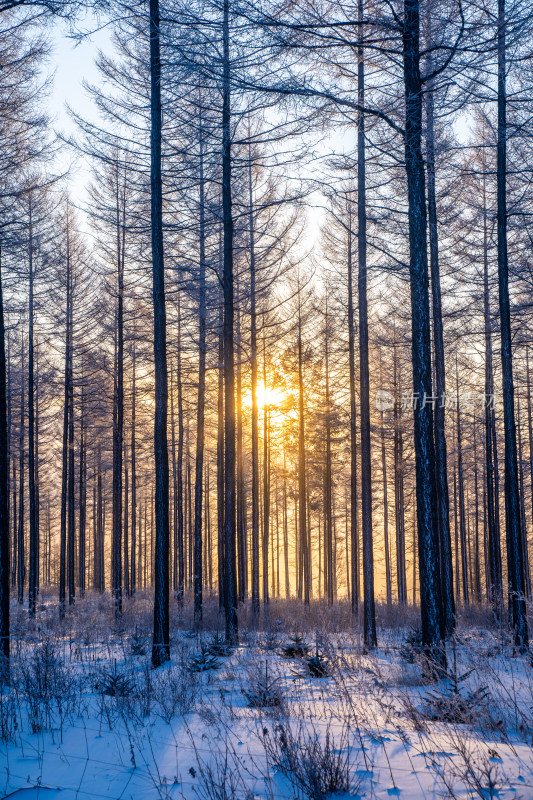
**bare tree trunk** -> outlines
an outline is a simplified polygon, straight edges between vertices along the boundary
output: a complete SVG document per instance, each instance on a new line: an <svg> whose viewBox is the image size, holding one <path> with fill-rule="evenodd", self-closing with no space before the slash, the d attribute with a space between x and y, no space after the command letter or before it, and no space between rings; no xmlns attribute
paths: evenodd
<svg viewBox="0 0 533 800"><path fill-rule="evenodd" d="M179 294L178 297L178 349L177 372L178 434L177 477L177 515L178 537L178 593L177 598L179 606L182 607L184 594L185 572L184 541L185 537L183 495L183 460L184 438L183 392L182 387L181 350L181 308Z"/></svg>
<svg viewBox="0 0 533 800"><path fill-rule="evenodd" d="M427 223L424 166L421 143L422 135L422 84L420 72L420 0L404 0L403 41L403 63L405 94L405 161L407 173L412 334L413 393L419 405L414 411L414 428L418 538L422 633L422 640L428 657L439 669L445 667L445 652L441 644L444 633L444 621L442 604L437 492L435 462L434 430L432 404L423 401L432 396L431 346L427 246Z"/></svg>
<svg viewBox="0 0 533 800"><path fill-rule="evenodd" d="M24 595L24 585L26 574L25 558L24 515L24 453L25 431L25 403L24 380L24 342L22 338L21 347L22 351L21 366L21 388L20 411L19 454L19 500L17 534L17 591L19 604L23 605Z"/></svg>
<svg viewBox="0 0 533 800"><path fill-rule="evenodd" d="M365 120L363 112L358 111L358 155L357 159L358 207L358 284L359 318L360 380L361 478L361 489L363 568L364 641L366 646L374 648L377 644L377 635L375 619L373 545L372 517L371 447L370 424L369 368L368 311L367 291L366 190ZM364 107L365 90L364 61L363 49L361 45L358 50L358 101L360 108ZM363 0L358 0L358 22L362 24L364 7Z"/></svg>
<svg viewBox="0 0 533 800"><path fill-rule="evenodd" d="M238 354L236 374L237 379L236 394L237 428L237 550L238 572L238 598L240 602L244 602L247 594L247 554L246 531L246 502L243 451L243 426L242 403L242 370L241 366L242 356L240 312L237 308L236 330L238 349Z"/></svg>
<svg viewBox="0 0 533 800"><path fill-rule="evenodd" d="M407 603L405 523L404 479L403 456L403 435L401 417L401 408L399 402L395 400L394 409L394 462L395 484L395 512L396 546L397 586L398 604L403 605ZM394 339L394 350L393 377L395 398L399 397L399 384L397 364L396 339Z"/></svg>
<svg viewBox="0 0 533 800"><path fill-rule="evenodd" d="M532 418L531 395L531 382L529 360L529 347L526 347L527 392L528 425L529 455L530 476L531 488L531 502L533 506L533 425ZM529 577L529 568L528 570L528 579Z"/></svg>
<svg viewBox="0 0 533 800"><path fill-rule="evenodd" d="M381 445L383 488L383 502L384 524L384 540L385 560L386 582L386 589L387 605L391 606L392 600L392 594L389 545L388 516L388 495L387 476L386 453L385 439L384 418L383 410L381 413Z"/></svg>
<svg viewBox="0 0 533 800"><path fill-rule="evenodd" d="M324 482L324 508L325 552L324 556L327 576L327 597L329 606L333 604L335 592L334 587L335 580L334 557L333 505L332 494L332 468L331 445L331 419L329 373L329 323L327 302L328 298L326 288L325 331L325 459Z"/></svg>
<svg viewBox="0 0 533 800"><path fill-rule="evenodd" d="M518 395L517 400L517 417L518 449L519 480L520 500L520 509L522 536L522 553L524 568L524 581L526 598L530 599L531 593L531 589L529 567L529 557L527 535L527 528L525 510L524 477L521 427L520 404L520 399Z"/></svg>
<svg viewBox="0 0 533 800"><path fill-rule="evenodd" d="M459 503L459 518L461 561L462 586L463 590L463 601L465 606L469 607L469 588L468 571L467 550L466 527L464 487L462 448L462 434L459 387L457 360L456 355L457 408L457 472Z"/></svg>
<svg viewBox="0 0 533 800"><path fill-rule="evenodd" d="M475 530L474 555L475 559L474 568L474 592L477 605L482 603L481 578L480 547L479 526L478 475L477 448L477 440L476 431L477 429L475 415L474 416L473 434L474 446L474 485L475 507Z"/></svg>
<svg viewBox="0 0 533 800"><path fill-rule="evenodd" d="M355 341L356 336L355 329L353 291L352 235L352 224L351 201L348 199L348 261L347 265L348 279L348 313L349 353L350 405L350 539L351 561L351 608L354 615L358 615L359 599L359 551L357 505L357 427Z"/></svg>
<svg viewBox="0 0 533 800"><path fill-rule="evenodd" d="M266 358L266 329L263 320L263 382L265 397L263 407L263 541L263 546L262 550L263 554L262 564L263 568L263 603L268 606L269 600L269 571L268 566L270 511L270 485L268 465L269 455L269 439L268 416L267 389Z"/></svg>
<svg viewBox="0 0 533 800"><path fill-rule="evenodd" d="M7 662L10 656L10 595L9 532L9 493L8 420L6 382L6 374L5 329L1 266L1 242L0 245L0 655L4 659L3 672L4 682L8 682Z"/></svg>
<svg viewBox="0 0 533 800"><path fill-rule="evenodd" d="M68 445L69 423L69 409L70 351L70 315L71 293L70 234L68 214L67 210L66 232L67 238L66 265L66 281L65 354L64 381L63 429L62 452L62 476L60 526L60 564L59 587L59 611L60 619L64 617L65 612L67 557L67 503L68 481Z"/></svg>
<svg viewBox="0 0 533 800"><path fill-rule="evenodd" d="M206 268L205 245L205 198L203 137L202 120L200 120L200 152L199 199L200 209L199 232L199 257L200 263L198 288L199 292L198 322L199 326L198 355L198 391L196 445L194 518L194 623L197 631L202 625L202 520L204 445L205 433L204 428L205 410L206 353L206 321L207 317L206 300Z"/></svg>
<svg viewBox="0 0 533 800"><path fill-rule="evenodd" d="M298 350L298 396L299 420L298 453L298 525L300 542L305 542L307 538L306 482L305 422L305 406L303 368L302 316L301 309L300 277L298 274L298 340L297 344ZM304 603L309 604L309 595L307 590ZM298 570L298 576L300 582L302 570ZM304 576L304 587L309 585Z"/></svg>
<svg viewBox="0 0 533 800"><path fill-rule="evenodd" d="M120 217L121 213L120 204L120 196L117 173L116 198L117 274L116 348L115 365L113 431L113 472L112 477L113 495L112 512L113 516L112 523L113 528L112 547L113 567L112 571L113 581L113 595L115 616L118 620L122 613L122 574L123 570L122 557L123 491L124 403L123 374L124 347L123 324L124 262L124 243Z"/></svg>
<svg viewBox="0 0 533 800"><path fill-rule="evenodd" d="M520 519L514 388L512 353L507 236L507 155L506 151L507 137L506 105L507 101L506 80L506 17L505 0L498 0L498 26L497 31L498 79L497 174L497 243L502 375L503 383L503 403L505 454L505 488L507 548L511 615L511 623L514 630L515 643L521 652L526 650L528 645L528 628L526 614L523 555Z"/></svg>
<svg viewBox="0 0 533 800"><path fill-rule="evenodd" d="M254 234L254 219L252 165L251 154L249 150L248 172L249 192L249 241L250 278L251 374L252 410L251 428L252 468L252 485L251 489L252 501L252 613L256 619L259 614L260 605L259 600L259 479L258 424L257 377L258 372L257 341L256 281L255 247Z"/></svg>
<svg viewBox="0 0 533 800"><path fill-rule="evenodd" d="M35 469L35 393L34 370L34 289L33 238L32 199L30 194L29 201L29 250L28 254L29 274L29 306L28 349L28 473L29 507L30 539L29 562L28 608L30 616L34 616L36 611L38 563L37 518Z"/></svg>
<svg viewBox="0 0 533 800"><path fill-rule="evenodd" d="M432 307L435 384L437 399L434 416L435 436L435 452L441 575L445 633L447 637L452 634L455 626L455 611L451 541L449 513L446 436L445 429L445 399L446 393L445 360L440 275L437 215L434 128L434 99L433 86L425 93L426 107L426 149L428 210ZM428 71L434 69L431 56L428 60Z"/></svg>
<svg viewBox="0 0 533 800"><path fill-rule="evenodd" d="M486 506L488 545L489 583L489 598L496 614L500 619L503 609L503 588L499 520L497 465L495 430L494 386L493 373L492 342L488 272L488 230L485 179L483 177L483 287L484 327L485 349L485 450L487 502Z"/></svg>
<svg viewBox="0 0 533 800"><path fill-rule="evenodd" d="M159 0L150 0L150 93L151 127L151 217L153 284L155 392L154 452L155 456L155 519L156 531L154 615L152 665L157 668L170 658L169 627L169 476L167 438L167 408L168 398L167 375L166 331L162 211L161 151L162 131L160 37Z"/></svg>
<svg viewBox="0 0 533 800"><path fill-rule="evenodd" d="M69 362L68 367L69 371L67 384L68 388L68 455L67 510L67 576L69 605L73 605L75 598L75 496L74 433L74 397L73 374L73 319L72 274L71 276L71 291L69 334Z"/></svg>
<svg viewBox="0 0 533 800"><path fill-rule="evenodd" d="M131 457L131 579L130 583L132 596L135 596L137 585L137 565L136 561L137 531L137 487L136 464L136 344L134 343L132 358L132 402L131 425L131 443L130 447Z"/></svg>
<svg viewBox="0 0 533 800"><path fill-rule="evenodd" d="M86 402L85 393L84 376L82 371L81 382L80 423L79 469L79 542L78 565L78 581L80 598L84 596L86 587L86 532L87 510L87 459L85 406Z"/></svg>
<svg viewBox="0 0 533 800"><path fill-rule="evenodd" d="M218 379L217 430L217 537L218 559L218 575L219 609L224 608L224 533L224 382L223 319L223 304L221 304L219 315Z"/></svg>
<svg viewBox="0 0 533 800"><path fill-rule="evenodd" d="M223 98L222 121L222 203L223 225L223 281L224 307L223 333L224 351L224 409L225 413L224 446L224 588L226 638L229 644L236 644L238 636L236 569L236 508L235 475L236 460L235 447L235 386L234 363L234 313L233 230L231 168L230 55L229 32L229 0L223 0L223 71L222 92Z"/></svg>

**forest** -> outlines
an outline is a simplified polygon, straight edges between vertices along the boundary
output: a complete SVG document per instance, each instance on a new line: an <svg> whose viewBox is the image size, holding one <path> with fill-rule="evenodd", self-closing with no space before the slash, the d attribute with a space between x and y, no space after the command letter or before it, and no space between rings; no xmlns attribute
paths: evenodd
<svg viewBox="0 0 533 800"><path fill-rule="evenodd" d="M0 790L5 798L252 800L256 798L533 798L533 682L531 557L533 530L533 115L533 9L527 0L227 0L0 0ZM66 98L66 127L57 125L53 97L60 39L90 76Z"/></svg>

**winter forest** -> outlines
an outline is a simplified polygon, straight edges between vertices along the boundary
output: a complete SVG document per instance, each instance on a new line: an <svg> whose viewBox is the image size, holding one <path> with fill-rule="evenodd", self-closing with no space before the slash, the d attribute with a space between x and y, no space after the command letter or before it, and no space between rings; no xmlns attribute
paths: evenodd
<svg viewBox="0 0 533 800"><path fill-rule="evenodd" d="M142 0L0 0L0 794L5 798L75 800L375 798L533 798L533 652L530 648L533 535L533 7L525 0ZM67 125L58 125L53 104L58 36L76 53L91 53L86 78L61 109Z"/></svg>

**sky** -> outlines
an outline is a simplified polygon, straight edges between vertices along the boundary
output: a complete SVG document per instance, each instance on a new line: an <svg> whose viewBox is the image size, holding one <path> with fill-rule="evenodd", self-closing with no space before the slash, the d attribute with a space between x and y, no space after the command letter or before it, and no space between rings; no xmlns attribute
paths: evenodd
<svg viewBox="0 0 533 800"><path fill-rule="evenodd" d="M98 72L95 66L95 58L99 49L108 50L111 46L111 29L103 29L85 38L79 43L69 36L69 26L63 22L56 22L51 36L52 48L50 59L50 69L54 76L52 92L47 103L54 130L67 136L76 135L76 127L70 118L67 109L67 103L76 111L88 119L95 118L96 113L83 87L83 80L93 83L98 83ZM71 173L69 185L74 204L83 202L87 174L86 165L80 159L73 165L73 152L65 145L60 145L59 156L59 167L61 171L71 164ZM87 18L83 24L88 29L96 27L97 22Z"/></svg>

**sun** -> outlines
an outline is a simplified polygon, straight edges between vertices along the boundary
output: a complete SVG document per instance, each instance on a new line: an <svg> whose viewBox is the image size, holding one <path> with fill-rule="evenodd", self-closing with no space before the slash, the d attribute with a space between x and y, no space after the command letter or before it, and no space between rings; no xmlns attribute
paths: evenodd
<svg viewBox="0 0 533 800"><path fill-rule="evenodd" d="M271 406L276 406L282 403L286 398L286 392L279 388L265 386L262 381L258 383L257 394L258 407L263 409L266 405Z"/></svg>
<svg viewBox="0 0 533 800"><path fill-rule="evenodd" d="M257 385L257 400L258 408L262 410L265 406L274 407L278 406L286 400L287 396L287 392L280 388L276 387L265 387L263 381L259 381ZM252 403L251 391L247 391L243 393L242 402L242 406L251 407Z"/></svg>

